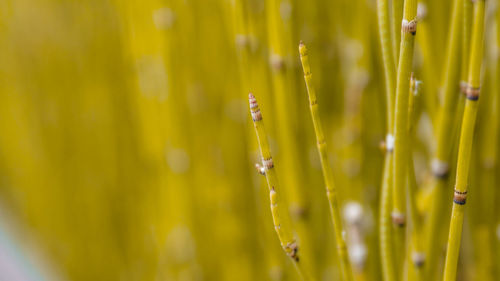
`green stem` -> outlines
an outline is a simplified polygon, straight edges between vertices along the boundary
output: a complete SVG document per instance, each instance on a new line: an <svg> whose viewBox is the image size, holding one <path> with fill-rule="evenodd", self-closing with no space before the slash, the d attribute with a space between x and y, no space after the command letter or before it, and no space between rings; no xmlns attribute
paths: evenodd
<svg viewBox="0 0 500 281"><path fill-rule="evenodd" d="M392 241L392 231L390 221L391 198L392 182L392 146L392 134L394 119L395 80L395 73L394 50L391 41L391 31L389 13L389 5L388 0L377 0L377 13L379 29L379 34L381 45L384 69L386 94L387 128L386 153L383 174L383 178L380 203L379 227L380 243L380 250L382 269L383 280L390 281L395 280L396 276L395 265Z"/></svg>
<svg viewBox="0 0 500 281"><path fill-rule="evenodd" d="M474 19L470 61L469 66L469 72L467 90L467 97L462 125L458 157L456 181L450 227L444 274L444 281L452 281L456 280L458 258L462 231L464 211L465 207L470 164L474 130L477 113L479 93L480 89L480 72L483 55L485 0L477 0L474 5Z"/></svg>
<svg viewBox="0 0 500 281"><path fill-rule="evenodd" d="M337 193L333 180L333 175L328 158L326 141L324 136L323 129L319 113L315 89L312 84L312 75L309 62L307 47L301 42L299 46L299 50L307 89L309 97L310 109L312 118L317 141L317 146L320 158L324 179L326 186L326 192L330 208L330 211L334 229L337 246L337 251L339 256L343 280L351 281L354 279L344 236L344 229L340 214Z"/></svg>
<svg viewBox="0 0 500 281"><path fill-rule="evenodd" d="M432 171L434 178L434 184L432 192L432 201L431 209L426 227L425 251L427 260L427 278L434 278L437 266L440 244L442 240L442 236L440 230L444 222L444 215L447 209L447 205L442 203L445 198L447 184L447 180L449 172L452 137L451 131L454 123L457 98L458 82L458 76L460 47L460 43L462 4L461 0L454 0L450 33L449 35L444 70L444 75L442 79L443 103L439 110L438 117L438 122L436 130L437 146L432 165Z"/></svg>
<svg viewBox="0 0 500 281"><path fill-rule="evenodd" d="M249 94L249 98L250 110L253 122L258 141L262 159L262 167L259 163L256 166L260 173L265 175L267 181L270 194L271 212L275 230L282 246L286 254L290 257L302 278L305 278L305 272L303 262L299 262L298 245L294 237L290 217L286 207L281 198L281 193L275 168L273 159L271 155L269 144L264 126L260 109L256 100L253 94Z"/></svg>

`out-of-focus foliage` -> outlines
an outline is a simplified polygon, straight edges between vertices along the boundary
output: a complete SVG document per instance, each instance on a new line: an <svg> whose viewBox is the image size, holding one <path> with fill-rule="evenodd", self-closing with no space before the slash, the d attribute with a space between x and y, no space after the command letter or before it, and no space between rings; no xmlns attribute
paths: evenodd
<svg viewBox="0 0 500 281"><path fill-rule="evenodd" d="M384 79L377 27L376 4L374 0L299 1L229 0L5 0L0 1L0 202L5 213L1 218L10 222L0 227L14 232L23 253L35 261L41 280L295 280L299 278L282 250L274 232L265 181L252 167L260 158L248 111L247 96L252 91L259 98L278 172L298 235L302 251L316 280L337 280L340 274L334 238L298 51L299 40L307 43L335 181L343 210L347 206L346 233L356 280L381 280L377 222L383 158L379 145L386 135ZM491 206L480 202L499 195L493 188L498 179L497 142L489 143L490 134L497 134L498 50L494 34L495 14L488 13L485 79L472 167L471 193L464 233L463 280L491 280L471 276L488 276L499 250L486 241L499 245L493 229L499 222ZM440 105L438 92L452 1L427 1L426 31L419 33L413 70L424 83L424 98L413 148L419 192L419 212L426 215L430 162L434 148L433 126L436 121L425 112ZM283 95L277 95L275 69L277 61L286 67ZM359 223L348 224L353 212L363 218ZM281 61L275 60L279 44Z"/></svg>

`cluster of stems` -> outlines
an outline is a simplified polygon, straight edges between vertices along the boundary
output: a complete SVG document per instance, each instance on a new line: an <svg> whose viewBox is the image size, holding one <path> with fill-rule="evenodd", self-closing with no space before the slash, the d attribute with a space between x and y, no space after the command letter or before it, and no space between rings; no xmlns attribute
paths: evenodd
<svg viewBox="0 0 500 281"><path fill-rule="evenodd" d="M414 86L411 76L417 20L417 2L410 0L404 1L400 46L394 33L394 21L398 19L397 7L400 1L392 1L392 18L388 12L389 1L377 0L377 8L379 34L382 50L387 101L388 136L385 144L387 156L393 153L393 157L386 156L380 202L380 241L382 273L385 280L400 280L401 276L398 270L404 265L396 260L405 256L404 249L411 249L412 253L409 257L415 266L413 270L407 270L407 280L421 280L426 276L434 279L439 250L441 229L445 219L446 209L443 201L446 197L447 183L452 153L450 143L453 143L453 129L458 119L462 119L460 141L458 153L457 173L449 238L444 280L455 280L456 268L458 258L468 175L479 88L480 73L484 28L484 1L475 1L473 33L471 39L471 1L454 0L446 55L444 63L442 82L442 103L438 110L435 127L437 146L432 164L432 172L435 183L431 191L431 208L427 218L425 236L421 235L420 216L416 203L417 185L410 144L415 127L413 98L412 94ZM406 233L404 229L407 210L410 216L412 227L410 240L405 239ZM462 66L460 89L467 102L459 101L457 93L461 60ZM389 229L387 216L392 202L393 229ZM394 64L397 65L396 85L394 88ZM391 53L398 53L399 46L399 58L395 57L395 64ZM392 29L391 37L388 36L390 22ZM468 74L468 82L462 82ZM428 266L422 268L425 261Z"/></svg>
<svg viewBox="0 0 500 281"><path fill-rule="evenodd" d="M456 276L469 169L471 160L472 142L477 109L484 30L484 1L454 0L451 6L450 25L442 64L422 75L430 83L422 87L413 74L415 66L414 59L416 42L420 43L425 65L432 65L437 58L430 33L427 5L437 7L423 0L419 5L417 0L377 0L377 13L379 40L381 46L386 108L386 135L384 145L384 162L379 201L378 236L381 278L386 281L435 279L439 272L438 264L442 254L439 250L444 241L444 232L448 210L443 201L447 198L450 181L448 175L454 171L454 144L458 145L458 158L456 168L456 182L444 274L444 281L456 280ZM319 157L337 246L337 253L342 280L354 280L353 269L347 245L333 173L328 154L323 125L321 121L316 92L313 83L308 50L301 41L299 50ZM420 117L425 115L429 117L435 144L430 165L432 179L424 194L413 156ZM263 157L270 157L266 148L268 141L259 141L263 133L260 129L261 115L257 107L252 108L252 95L251 98L252 114ZM275 83L284 86L284 72L277 71ZM282 246L293 241L292 235L284 237L278 232ZM421 40L417 36L417 25L421 20L423 27ZM262 173L269 177L264 158L263 166L258 166ZM281 46L282 41L278 42L275 35L271 40L271 46ZM275 184L268 179L269 186L272 192ZM272 18L271 25L277 27L277 23ZM283 88L275 88L276 91L283 92ZM426 210L422 209L421 204L425 204ZM275 223L277 214L273 211ZM440 72L442 77L434 77ZM286 253L290 253L290 249L285 248ZM285 55L281 48L281 57Z"/></svg>

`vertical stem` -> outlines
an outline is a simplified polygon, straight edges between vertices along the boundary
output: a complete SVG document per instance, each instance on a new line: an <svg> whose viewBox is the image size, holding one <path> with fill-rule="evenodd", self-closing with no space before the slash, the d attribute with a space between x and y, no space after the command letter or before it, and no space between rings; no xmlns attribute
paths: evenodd
<svg viewBox="0 0 500 281"><path fill-rule="evenodd" d="M403 8L404 0L392 0L391 23L392 23L391 28L391 32L393 51L393 57L397 66L398 62L400 53L401 31L400 30L401 26L401 22L403 18Z"/></svg>
<svg viewBox="0 0 500 281"><path fill-rule="evenodd" d="M423 280L423 268L425 261L425 256L422 249L422 244L421 225L416 204L417 185L414 168L413 157L408 157L408 191L409 213L411 221L411 243L410 248L411 250L408 256L412 263L408 263L408 276L407 280L415 280L419 281ZM418 102L420 85L419 87L419 82L412 77L410 84L410 91L408 131L409 131L410 139L409 143L411 148L411 140L414 136L417 118L416 113L416 107ZM412 153L410 149L410 155Z"/></svg>
<svg viewBox="0 0 500 281"><path fill-rule="evenodd" d="M443 213L446 213L446 204L442 204L445 197L449 172L449 166L452 138L449 132L452 130L455 116L455 107L457 99L460 44L462 0L454 0L450 33L449 35L445 63L443 70L444 74L442 78L443 103L438 112L438 121L436 130L437 146L432 163L432 172L434 179L434 183L432 194L431 208L426 229L425 250L427 261L427 278L434 278L438 262L440 244L442 240L441 236L440 228L443 224L444 218Z"/></svg>
<svg viewBox="0 0 500 281"><path fill-rule="evenodd" d="M380 214L379 218L381 257L383 280L388 281L396 280L396 272L394 256L394 250L392 242L393 240L393 230L390 221L390 215L392 204L392 184L393 158L392 153L386 153L384 166L382 187L380 203Z"/></svg>
<svg viewBox="0 0 500 281"><path fill-rule="evenodd" d="M427 1L422 0L418 2L417 14L419 25L419 36L416 38L422 52L423 62L423 73L422 73L425 83L423 86L423 100L426 112L435 127L437 117L436 119L438 104L438 92L437 94L439 77L438 73L440 73L441 61L436 53L435 43L431 33L430 19L429 19L428 14Z"/></svg>
<svg viewBox="0 0 500 281"><path fill-rule="evenodd" d="M388 13L388 0L377 0L377 11L379 30L379 35L381 43L383 61L386 91L387 111L387 125L388 131L392 131L394 114L395 83L396 76L395 75L395 65L394 58L392 54L393 50L391 43L389 24L390 24Z"/></svg>
<svg viewBox="0 0 500 281"><path fill-rule="evenodd" d="M401 27L402 36L398 68L397 79L395 112L394 131L395 144L394 149L394 180L393 188L394 192L393 199L393 211L392 216L395 227L396 245L396 251L401 259L404 258L405 240L405 231L406 193L407 174L408 160L408 107L410 75L413 60L414 46L414 38L417 28L416 14L417 10L417 0L405 0L404 5L404 12Z"/></svg>
<svg viewBox="0 0 500 281"><path fill-rule="evenodd" d="M317 141L317 146L320 158L324 179L326 186L326 192L330 208L331 217L333 222L334 229L337 246L337 250L340 260L342 274L343 280L351 281L353 278L352 270L349 259L347 246L343 235L344 231L343 225L340 214L336 188L335 188L327 152L327 147L320 118L315 90L312 84L312 75L309 62L308 51L305 45L301 42L299 46L300 59L301 59L306 85L309 97L310 109L312 118Z"/></svg>
<svg viewBox="0 0 500 281"><path fill-rule="evenodd" d="M392 135L394 119L395 80L395 72L394 51L391 39L391 32L388 0L377 0L377 13L379 29L379 34L381 45L384 69L386 93L387 129L385 160L383 174L383 179L381 191L379 223L380 246L382 270L383 280L392 281L396 279L394 255L392 244L392 230L390 224L390 217L392 181L392 154L393 148Z"/></svg>
<svg viewBox="0 0 500 281"><path fill-rule="evenodd" d="M304 167L301 166L299 151L300 151L296 128L297 121L296 116L295 87L292 87L293 83L293 79L291 66L287 58L289 49L287 43L290 39L286 36L288 29L284 27L287 20L284 16L283 11L284 7L291 5L288 1L271 0L265 1L267 5L268 29L270 52L269 56L272 76L273 93L277 124L276 129L281 152L279 158L283 160L283 169L287 175L283 180L285 185L288 187L287 191L292 219L302 240L302 244L305 248L302 252L307 259L312 259L312 256L309 245L310 241L309 224L307 224L306 215L308 211L307 197L309 193L304 191Z"/></svg>
<svg viewBox="0 0 500 281"><path fill-rule="evenodd" d="M444 281L456 281L457 267L462 230L464 211L467 194L467 188L474 131L478 105L478 101L480 89L480 71L483 54L484 18L485 0L477 0L474 5L474 19L470 61L469 66L469 73L467 89L466 93L467 97L461 132L457 168L456 182L453 200L453 206L451 218L444 275Z"/></svg>
<svg viewBox="0 0 500 281"><path fill-rule="evenodd" d="M406 0L402 24L402 37L399 64L397 78L394 133L395 133L394 160L394 198L393 221L396 225L402 228L405 224L406 199L405 195L408 149L408 106L409 96L408 98L411 68L413 60L414 40L417 25L416 18L416 13L417 1L413 0Z"/></svg>

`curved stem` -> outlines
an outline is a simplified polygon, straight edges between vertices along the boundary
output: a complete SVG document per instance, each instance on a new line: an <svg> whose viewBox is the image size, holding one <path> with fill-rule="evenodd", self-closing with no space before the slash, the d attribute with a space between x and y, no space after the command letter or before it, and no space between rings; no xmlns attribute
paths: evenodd
<svg viewBox="0 0 500 281"><path fill-rule="evenodd" d="M269 144L264 126L260 109L256 100L253 94L249 94L249 98L250 110L253 122L258 141L262 159L262 166L258 164L256 166L261 174L265 174L270 194L271 212L275 229L281 244L285 252L292 260L302 278L306 278L303 266L303 262L299 262L298 247L297 243L294 237L289 214L285 205L281 198L281 194L277 176L274 165L273 159L270 151Z"/></svg>

